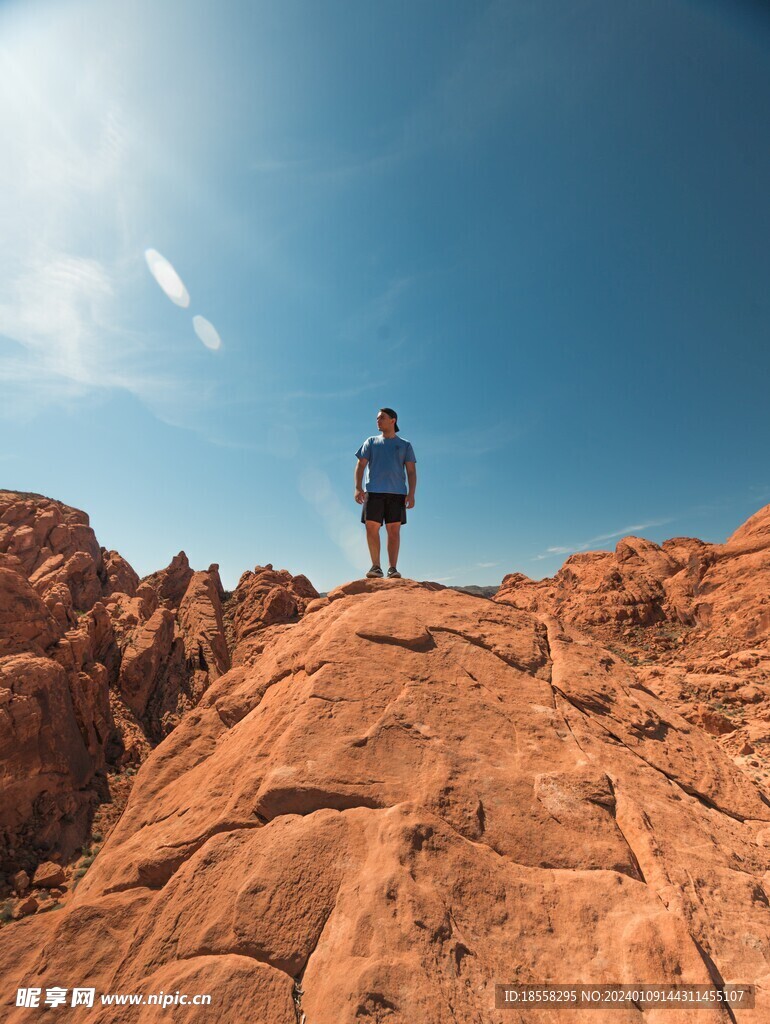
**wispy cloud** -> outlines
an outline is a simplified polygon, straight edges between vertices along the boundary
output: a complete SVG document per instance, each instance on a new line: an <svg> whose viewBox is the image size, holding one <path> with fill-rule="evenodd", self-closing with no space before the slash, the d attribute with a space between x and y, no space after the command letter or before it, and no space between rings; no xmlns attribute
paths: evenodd
<svg viewBox="0 0 770 1024"><path fill-rule="evenodd" d="M498 562L476 562L454 567L450 567L448 571L451 575L428 577L436 582L444 583L462 578L468 579L468 575L481 568L486 569L491 568L499 564ZM446 566L443 570L446 571Z"/></svg>
<svg viewBox="0 0 770 1024"><path fill-rule="evenodd" d="M339 399L350 398L366 392L382 388L386 385L387 381L378 381L344 389L340 389L325 391L317 391L299 390L286 393L283 397L287 399Z"/></svg>
<svg viewBox="0 0 770 1024"><path fill-rule="evenodd" d="M0 220L4 224L0 259L0 381L5 385L0 417L31 418L50 405L66 406L86 396L103 396L113 388L130 392L164 422L189 424L202 400L206 388L188 379L178 360L179 343L134 329L125 314L133 309L127 298L145 274L140 238L141 210L137 187L145 156L141 132L120 99L122 91L110 52L83 63L77 44L77 20L62 19L59 29L38 20L8 24L0 54L0 72L9 87L0 101L0 135L9 142L0 165ZM62 89L63 82L77 82L77 89Z"/></svg>
<svg viewBox="0 0 770 1024"><path fill-rule="evenodd" d="M471 426L458 429L450 429L437 433L423 432L421 436L421 448L432 456L473 457L480 456L500 449L525 436L529 431L529 425L511 423L509 419L501 418L495 423L488 425Z"/></svg>
<svg viewBox="0 0 770 1024"><path fill-rule="evenodd" d="M636 535L641 531L653 527L661 526L673 521L671 517L653 520L624 527L619 530L597 536L593 538L587 543L586 547L591 544L623 536Z"/></svg>
<svg viewBox="0 0 770 1024"><path fill-rule="evenodd" d="M81 258L65 252L57 252L38 244L33 251L28 250L21 270L5 287L4 301L0 301L0 334L18 343L30 355L29 366L79 384L91 384L95 373L104 368L98 366L100 351L104 344L102 332L108 326L107 313L114 291L113 280L104 265L95 260ZM23 362L17 360L12 375L15 380L21 378Z"/></svg>
<svg viewBox="0 0 770 1024"><path fill-rule="evenodd" d="M365 539L363 527L358 520L360 516L360 505L354 508L344 507L335 490L328 475L314 466L308 465L301 469L298 483L300 494L320 518L329 537L342 553L349 564L359 569L366 558Z"/></svg>
<svg viewBox="0 0 770 1024"><path fill-rule="evenodd" d="M638 535L642 531L654 527L658 527L676 520L672 517L666 517L626 526L620 529L597 535L581 543L570 545L561 545L548 547L545 551L533 556L531 560L536 561L557 558L569 553L574 553L592 549L606 541L631 535Z"/></svg>

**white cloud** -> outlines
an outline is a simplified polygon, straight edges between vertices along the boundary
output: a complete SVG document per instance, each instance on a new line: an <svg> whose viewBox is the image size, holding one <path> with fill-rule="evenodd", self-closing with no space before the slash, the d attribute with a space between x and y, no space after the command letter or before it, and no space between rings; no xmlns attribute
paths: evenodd
<svg viewBox="0 0 770 1024"><path fill-rule="evenodd" d="M189 320L181 326L178 339L130 329L136 287L143 277L144 210L141 183L149 156L145 136L123 101L119 48L95 45L100 32L87 20L50 5L51 18L42 20L39 6L29 5L37 14L21 11L4 25L0 72L7 87L0 95L0 135L6 142L0 166L0 221L4 225L0 258L0 380L4 385L0 416L30 418L50 405L62 406L118 388L132 393L163 421L194 426L205 397L205 385L189 380L178 358L185 332L193 343Z"/></svg>
<svg viewBox="0 0 770 1024"><path fill-rule="evenodd" d="M545 551L533 556L531 560L536 561L552 558L560 557L566 554L580 552L592 549L606 541L621 537L640 534L643 530L664 525L675 520L670 517L648 521L628 526L610 532L595 536L586 541L573 545L562 545L548 547Z"/></svg>
<svg viewBox="0 0 770 1024"><path fill-rule="evenodd" d="M44 371L83 384L89 383L93 375L95 358L103 342L98 330L106 321L109 304L114 292L111 276L104 266L95 260L85 259L63 252L47 251L38 245L36 252L27 252L24 269L8 284L4 301L0 303L0 333L17 342L34 357L31 364Z"/></svg>

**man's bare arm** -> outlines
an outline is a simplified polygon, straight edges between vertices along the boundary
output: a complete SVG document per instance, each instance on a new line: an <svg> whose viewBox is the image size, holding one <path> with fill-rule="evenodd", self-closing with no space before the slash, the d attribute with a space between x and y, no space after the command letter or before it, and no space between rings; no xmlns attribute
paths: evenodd
<svg viewBox="0 0 770 1024"><path fill-rule="evenodd" d="M414 507L416 486L417 481L416 466L416 462L406 462L405 466L408 482L407 507L410 508Z"/></svg>
<svg viewBox="0 0 770 1024"><path fill-rule="evenodd" d="M368 460L364 458L359 458L355 469L354 482L354 495L355 499L358 503L362 503L364 499L364 493L362 489L362 484L364 471L367 464Z"/></svg>

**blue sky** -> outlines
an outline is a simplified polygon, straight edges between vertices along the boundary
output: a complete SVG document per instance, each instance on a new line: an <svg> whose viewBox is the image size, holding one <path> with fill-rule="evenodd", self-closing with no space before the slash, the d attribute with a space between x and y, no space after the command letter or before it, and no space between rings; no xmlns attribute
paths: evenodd
<svg viewBox="0 0 770 1024"><path fill-rule="evenodd" d="M507 0L499 3L346 0L200 3L27 1L0 5L0 132L5 141L0 176L0 486L45 494L86 510L102 545L120 550L143 576L183 549L198 569L218 561L227 588L257 563L306 573L322 591L363 573L370 564L353 492L354 450L375 430L378 407L393 406L418 458L417 501L402 535L401 571L418 579L493 585L508 571L550 576L571 551L610 547L630 531L655 539L687 534L719 542L770 498L768 383L770 367L770 205L770 24L763 4L701 0ZM190 296L187 307L172 303L148 271L148 249L170 260ZM222 344L209 348L195 333L192 317L206 317Z"/></svg>

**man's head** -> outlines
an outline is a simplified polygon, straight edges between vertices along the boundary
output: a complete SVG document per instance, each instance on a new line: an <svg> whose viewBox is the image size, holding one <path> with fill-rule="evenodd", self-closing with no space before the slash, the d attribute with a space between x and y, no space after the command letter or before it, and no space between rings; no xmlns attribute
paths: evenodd
<svg viewBox="0 0 770 1024"><path fill-rule="evenodd" d="M379 429L388 435L391 431L398 432L399 428L397 424L397 413L392 408L384 407L379 410L377 417L377 424Z"/></svg>

